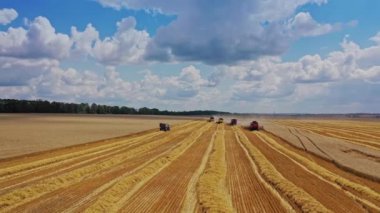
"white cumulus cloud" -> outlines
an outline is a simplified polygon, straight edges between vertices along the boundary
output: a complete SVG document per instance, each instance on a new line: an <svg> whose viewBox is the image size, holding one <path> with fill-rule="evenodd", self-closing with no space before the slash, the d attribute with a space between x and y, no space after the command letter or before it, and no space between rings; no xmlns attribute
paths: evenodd
<svg viewBox="0 0 380 213"><path fill-rule="evenodd" d="M71 29L71 38L73 42L73 51L80 54L89 55L93 55L92 52L94 45L98 40L99 42L99 33L96 29L96 28L91 25L93 24L88 24L83 32L78 31L77 28L73 26Z"/></svg>
<svg viewBox="0 0 380 213"><path fill-rule="evenodd" d="M223 66L224 73L233 78L235 82L232 87L234 92L234 98L243 101L247 101L284 98L289 97L288 101L301 99L296 95L298 94L305 98L307 92L313 98L313 91L327 91L327 89L335 84L344 84L344 82L362 82L361 86L369 83L380 84L380 64L378 60L380 52L380 44L376 43L370 47L362 48L357 44L346 37L341 44L341 50L331 52L324 58L319 55L306 55L294 62L284 62L278 57L265 57L258 60L247 62L243 62L237 65L227 66ZM323 88L323 90L315 89L299 89L301 88L312 87L316 84L318 88ZM345 91L341 91L343 96Z"/></svg>
<svg viewBox="0 0 380 213"><path fill-rule="evenodd" d="M298 37L307 36L316 36L325 34L335 30L333 29L338 27L336 25L335 27L330 24L321 24L315 21L310 14L311 13L305 12L300 12L293 18L289 21L289 26L291 30L292 33L294 33L294 36L300 36Z"/></svg>
<svg viewBox="0 0 380 213"><path fill-rule="evenodd" d="M3 8L5 9L0 9L0 24L2 25L6 25L10 23L18 17L18 14L16 10L7 8Z"/></svg>
<svg viewBox="0 0 380 213"><path fill-rule="evenodd" d="M132 17L122 19L117 25L118 29L114 36L105 38L103 41L99 40L94 44L93 51L93 56L99 61L105 64L109 64L114 65L141 62L146 49L148 43L150 38L148 33L145 31L139 31L135 29L136 24L136 20Z"/></svg>
<svg viewBox="0 0 380 213"><path fill-rule="evenodd" d="M68 56L71 50L72 42L69 36L61 33L56 33L55 29L47 18L43 17L38 17L28 23L27 24L26 29L22 28L15 28L11 27L6 31L0 31L0 56L12 57L21 58L54 58L58 59L63 58Z"/></svg>
<svg viewBox="0 0 380 213"><path fill-rule="evenodd" d="M145 0L98 0L102 5L119 9L123 8L153 10L166 14L174 15L178 18L167 26L158 29L157 34L150 40L146 53L146 59L161 61L199 61L211 64L231 64L241 61L255 59L262 56L273 55L279 55L286 51L290 44L295 40L301 37L322 35L330 32L337 28L334 24L321 24L314 20L309 13L296 13L298 7L308 4L322 5L328 2L324 0L293 0L287 1L275 0L261 1L257 0L247 1L233 1L229 0L215 1L191 0L168 1L162 0L151 1Z"/></svg>

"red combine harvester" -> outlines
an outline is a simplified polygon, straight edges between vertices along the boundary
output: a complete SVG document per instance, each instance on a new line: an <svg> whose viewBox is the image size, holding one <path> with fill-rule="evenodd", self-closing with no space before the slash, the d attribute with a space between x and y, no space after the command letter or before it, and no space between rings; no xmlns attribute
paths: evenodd
<svg viewBox="0 0 380 213"><path fill-rule="evenodd" d="M255 130L259 130L259 125L257 121L252 121L250 124L249 128L251 131Z"/></svg>

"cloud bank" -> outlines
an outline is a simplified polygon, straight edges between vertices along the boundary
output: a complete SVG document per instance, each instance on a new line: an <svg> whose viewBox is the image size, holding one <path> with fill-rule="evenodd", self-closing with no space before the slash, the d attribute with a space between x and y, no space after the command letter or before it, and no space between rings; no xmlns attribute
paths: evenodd
<svg viewBox="0 0 380 213"><path fill-rule="evenodd" d="M331 52L324 57L320 55L306 55L294 61L283 61L279 55L285 51L292 42L302 37L318 36L339 30L347 24L341 23L319 23L307 12L296 12L297 8L306 4L326 4L321 0L296 0L285 3L276 0L239 2L235 1L187 1L169 2L161 0L155 1L115 1L101 0L102 5L119 9L126 8L152 10L157 12L176 15L177 19L167 26L160 28L154 36L150 35L144 30L136 30L136 19L132 17L123 18L116 23L116 32L107 38L100 38L100 32L90 22L83 31L73 26L68 34L58 32L46 17L41 16L27 21L23 27L9 27L0 33L0 93L3 98L22 98L33 99L38 98L52 100L124 104L138 107L143 106L182 110L203 109L214 109L247 112L288 112L293 110L297 112L324 112L328 110L339 112L375 111L379 109L380 73L380 32L369 39L374 43L367 47L361 47L348 37L342 38L341 49ZM129 79L124 70L128 65L150 65L140 79ZM167 75L158 75L155 69L155 61L168 62L163 64L169 68L171 63L177 67ZM97 70L63 64L75 60L96 64ZM211 67L214 72L205 72L202 67Z"/></svg>
<svg viewBox="0 0 380 213"><path fill-rule="evenodd" d="M320 5L328 2L324 0L293 0L284 2L279 0L259 1L239 1L225 0L219 1L187 0L181 0L173 2L164 0L151 1L131 0L98 0L102 5L118 9L124 8L137 9L151 9L165 14L176 15L177 19L167 26L159 29L157 33L149 43L146 53L145 59L160 61L199 61L209 64L232 64L240 61L256 59L262 56L278 55L286 51L292 42L301 37L322 35L335 30L337 26L328 24L321 24L314 20L309 13L301 12L296 14L296 9L307 4L315 4Z"/></svg>

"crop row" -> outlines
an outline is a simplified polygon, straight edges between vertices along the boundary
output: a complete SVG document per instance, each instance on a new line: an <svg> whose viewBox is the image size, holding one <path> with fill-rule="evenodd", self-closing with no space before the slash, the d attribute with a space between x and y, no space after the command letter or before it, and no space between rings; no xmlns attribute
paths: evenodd
<svg viewBox="0 0 380 213"><path fill-rule="evenodd" d="M35 183L29 184L23 187L17 188L7 193L0 195L0 202L2 205L0 209L6 209L21 205L37 198L45 194L59 189L64 188L89 178L93 178L101 174L106 171L118 169L119 167L123 167L124 163L138 155L140 155L161 145L171 142L173 136L172 136L162 138L151 143L142 144L132 149L127 150L102 161L89 164L61 174L40 180ZM196 125L188 130L196 129L200 125Z"/></svg>
<svg viewBox="0 0 380 213"><path fill-rule="evenodd" d="M333 173L312 161L286 148L264 133L261 132L256 134L260 139L264 141L277 150L290 158L298 162L311 172L320 177L332 183L339 185L341 190L350 189L358 193L359 194L374 200L376 201L380 201L380 194L373 190L368 187L356 183ZM361 203L365 206L372 209L380 210L376 205L367 200L361 198L347 191L346 192L349 196Z"/></svg>

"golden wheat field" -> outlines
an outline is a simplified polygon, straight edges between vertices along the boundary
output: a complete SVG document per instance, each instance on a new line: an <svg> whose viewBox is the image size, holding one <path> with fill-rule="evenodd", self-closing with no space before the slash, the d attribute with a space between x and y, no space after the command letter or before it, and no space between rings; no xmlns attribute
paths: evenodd
<svg viewBox="0 0 380 213"><path fill-rule="evenodd" d="M380 212L380 183L374 173L365 174L364 170L375 170L380 158L378 147L380 134L379 123L373 122L326 120L317 121L277 120L264 121L264 130L251 132L243 127L197 120L175 124L171 131L165 132L155 129L123 137L46 151L36 154L4 159L0 160L0 212L243 212ZM355 159L374 162L358 169L354 163ZM339 153L340 142L346 155ZM353 166L345 161L348 155ZM339 147L332 151L326 150L335 146Z"/></svg>
<svg viewBox="0 0 380 213"><path fill-rule="evenodd" d="M158 116L128 115L115 116L109 115L75 115L71 114L67 115L63 114L0 114L0 159L10 157L68 146L73 145L116 137L152 129L157 127L159 122L168 122L172 124L176 124L188 121L190 118L182 117Z"/></svg>

